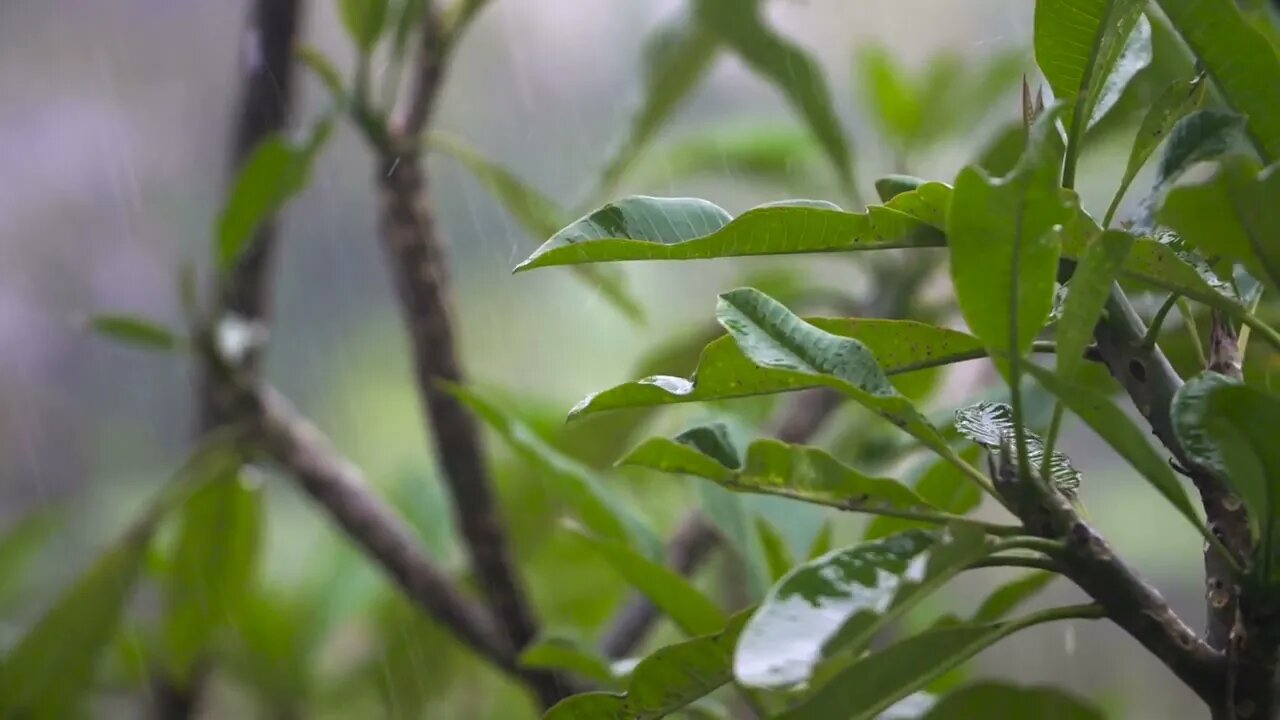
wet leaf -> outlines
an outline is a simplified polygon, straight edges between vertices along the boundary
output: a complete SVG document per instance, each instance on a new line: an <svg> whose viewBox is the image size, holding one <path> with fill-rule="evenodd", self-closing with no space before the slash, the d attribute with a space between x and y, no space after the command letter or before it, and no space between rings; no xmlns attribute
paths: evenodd
<svg viewBox="0 0 1280 720"><path fill-rule="evenodd" d="M838 654L861 651L880 628L893 621L968 565L989 551L979 532L955 529L955 535L912 530L885 539L863 543L832 552L794 568L769 593L743 631L734 655L734 674L738 681L750 687L783 688L809 681L823 661Z"/></svg>
<svg viewBox="0 0 1280 720"><path fill-rule="evenodd" d="M963 317L971 330L989 350L999 355L1025 354L1048 319L1053 302L1060 248L1054 228L1068 223L1075 211L1074 202L1059 189L1056 158L1045 139L1053 130L1056 113L1050 109L1033 125L1024 154L1010 175L995 181L972 165L960 173L948 215L947 226L952 278Z"/></svg>
<svg viewBox="0 0 1280 720"><path fill-rule="evenodd" d="M850 251L907 247L937 247L944 244L940 221L950 199L950 188L939 183L928 183L915 191L898 196L883 206L871 206L866 214L845 211L832 204L818 201L790 201L759 206L732 218L728 212L708 201L690 198L660 198L636 195L606 204L558 232L515 268L516 272L545 266L619 261L708 259L721 257Z"/></svg>
<svg viewBox="0 0 1280 720"><path fill-rule="evenodd" d="M1244 128L1244 119L1237 114L1220 110L1206 109L1196 111L1179 120L1173 127L1156 174L1156 193L1161 192L1179 178L1194 164L1214 159L1228 152L1241 136Z"/></svg>
<svg viewBox="0 0 1280 720"><path fill-rule="evenodd" d="M1183 0L1157 0L1157 4L1205 68L1226 101L1235 111L1246 117L1248 134L1267 164L1280 160L1280 114L1275 109L1280 106L1280 56L1261 33L1243 15L1232 0L1208 0L1201 2L1187 2Z"/></svg>
<svg viewBox="0 0 1280 720"><path fill-rule="evenodd" d="M580 694L563 700L548 711L543 720L655 720L688 705L732 680L731 663L733 648L751 610L746 610L733 617L722 630L659 649L639 663L630 675L626 692L621 694L594 692Z"/></svg>
<svg viewBox="0 0 1280 720"><path fill-rule="evenodd" d="M1207 371L1189 379L1176 392L1170 407L1170 417L1174 432L1183 451L1195 462L1221 476L1227 475L1228 469L1219 450L1208 431L1209 396L1219 388L1239 384L1239 380L1211 371Z"/></svg>
<svg viewBox="0 0 1280 720"><path fill-rule="evenodd" d="M663 556L662 542L648 525L631 511L590 469L557 451L517 417L470 389L460 386L451 386L449 390L510 445L522 460L538 471L538 476L550 485L556 497L565 503L585 527L602 538L615 541L651 560L660 560Z"/></svg>
<svg viewBox="0 0 1280 720"><path fill-rule="evenodd" d="M1181 120L1200 106L1206 93L1207 83L1202 77L1189 81L1180 79L1173 82L1153 102L1146 113L1133 143L1124 173L1106 217L1111 218L1131 183L1148 159Z"/></svg>
<svg viewBox="0 0 1280 720"><path fill-rule="evenodd" d="M1136 238L1123 231L1107 230L1089 242L1079 260L1068 287L1067 296L1057 331L1057 371L1064 379L1074 379L1084 364L1084 351L1093 340L1093 332L1116 279L1128 256Z"/></svg>

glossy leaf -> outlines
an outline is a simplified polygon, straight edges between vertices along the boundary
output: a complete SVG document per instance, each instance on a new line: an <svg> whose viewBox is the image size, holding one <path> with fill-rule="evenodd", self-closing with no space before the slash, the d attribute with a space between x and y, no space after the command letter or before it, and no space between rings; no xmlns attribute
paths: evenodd
<svg viewBox="0 0 1280 720"><path fill-rule="evenodd" d="M1157 171L1153 197L1158 200L1166 190L1194 164L1214 159L1229 151L1241 137L1244 126L1244 119L1236 114L1219 110L1206 109L1196 111L1179 120L1172 129Z"/></svg>
<svg viewBox="0 0 1280 720"><path fill-rule="evenodd" d="M563 700L548 711L543 720L657 720L712 692L732 679L731 666L733 648L751 611L747 610L733 617L722 630L659 649L639 663L630 674L626 692L621 694L598 692L583 693Z"/></svg>
<svg viewBox="0 0 1280 720"><path fill-rule="evenodd" d="M656 406L678 403L706 401L790 391L825 384L811 377L762 369L745 356L732 337L720 337L706 346L690 379L664 375L650 376L591 395L574 407L569 417L623 408ZM906 320L809 318L806 323L832 336L854 339L869 349L886 375L895 375L912 370L985 357L985 352L977 339L961 332Z"/></svg>
<svg viewBox="0 0 1280 720"><path fill-rule="evenodd" d="M100 314L90 318L89 327L92 331L116 342L134 347L148 350L167 351L175 349L179 344L179 340L170 329L162 324L138 316L126 315Z"/></svg>
<svg viewBox="0 0 1280 720"><path fill-rule="evenodd" d="M866 213L847 212L827 202L801 200L772 203L751 209L735 218L715 204L699 199L632 196L605 205L559 231L514 269L518 272L539 267L613 261L710 259L722 257L856 251L908 247L938 247L944 244L940 220L950 199L950 189L940 183L929 183L913 193L904 194L883 206L871 206Z"/></svg>
<svg viewBox="0 0 1280 720"><path fill-rule="evenodd" d="M1149 158L1182 119L1198 108L1203 101L1208 85L1201 77L1189 82L1185 80L1176 80L1163 91L1150 106L1140 126L1131 149L1126 168L1106 217L1111 219L1133 180Z"/></svg>
<svg viewBox="0 0 1280 720"><path fill-rule="evenodd" d="M519 664L524 667L568 671L606 687L615 684L615 678L606 659L598 655L595 651L569 639L552 637L537 640L520 652Z"/></svg>
<svg viewBox="0 0 1280 720"><path fill-rule="evenodd" d="M829 92L820 67L804 50L775 33L763 18L760 0L696 0L694 5L699 22L717 36L722 43L732 49L749 67L776 87L803 119L824 151L847 189L854 185L850 147L833 108Z"/></svg>
<svg viewBox="0 0 1280 720"><path fill-rule="evenodd" d="M386 23L389 0L338 0L340 19L350 38L362 52L368 53L376 43Z"/></svg>
<svg viewBox="0 0 1280 720"><path fill-rule="evenodd" d="M1005 720L1105 720L1105 715L1096 707L1060 689L1044 687L1022 687L991 681L984 681L967 686L942 697L920 720L971 720L975 718L999 717Z"/></svg>
<svg viewBox="0 0 1280 720"><path fill-rule="evenodd" d="M1119 54L1098 89L1086 128L1092 128L1117 103L1126 88L1139 72L1146 68L1152 62L1152 30L1150 22L1141 14L1141 8L1147 4L1143 1L1129 4L1123 8L1117 8L1118 2L1113 5L1113 13L1120 12L1125 14L1119 19L1123 22L1129 22L1129 14L1136 11L1132 8L1137 7L1138 17L1124 41Z"/></svg>
<svg viewBox="0 0 1280 720"><path fill-rule="evenodd" d="M329 135L333 119L325 117L313 127L309 136L302 144L296 145L278 135L269 136L258 144L241 166L217 222L214 253L217 267L225 273L232 268L249 245L261 224L307 186L313 161Z"/></svg>
<svg viewBox="0 0 1280 720"><path fill-rule="evenodd" d="M1157 0L1159 6L1177 31L1203 65L1228 104L1246 118L1248 134L1266 163L1280 161L1280 113L1275 111L1280 105L1280 56L1260 32L1246 20L1233 0L1201 0L1193 3L1183 0Z"/></svg>
<svg viewBox="0 0 1280 720"><path fill-rule="evenodd" d="M449 390L510 445L522 460L537 470L538 476L552 488L554 495L568 506L578 521L594 534L604 539L616 541L651 560L659 560L663 557L662 542L648 525L638 517L591 470L559 452L517 417L470 389L460 386L450 386Z"/></svg>
<svg viewBox="0 0 1280 720"><path fill-rule="evenodd" d="M1036 60L1056 98L1072 109L1064 119L1069 138L1083 137L1084 127L1076 127L1105 112L1100 101L1105 94L1113 104L1119 96L1119 90L1103 91L1112 75L1130 78L1150 60L1150 27L1146 30L1145 62L1141 51L1128 53L1127 63L1121 64L1130 35L1138 23L1145 0L1041 0L1035 5L1034 42ZM1118 83L1121 90L1126 81Z"/></svg>
<svg viewBox="0 0 1280 720"><path fill-rule="evenodd" d="M917 177L899 174L892 174L877 179L874 184L881 202L888 202L898 195L917 190L927 182Z"/></svg>
<svg viewBox="0 0 1280 720"><path fill-rule="evenodd" d="M775 495L843 509L856 509L859 505L880 506L904 509L929 507L925 501L905 486L892 479L869 477L843 464L821 449L785 443L770 439L757 440L749 446L744 467L736 471L722 465L709 456L676 442L662 438L650 438L621 460L618 464L646 467L664 472L686 474L705 478L732 490Z"/></svg>
<svg viewBox="0 0 1280 720"><path fill-rule="evenodd" d="M1273 287L1280 288L1280 201L1280 164L1260 172L1256 163L1243 157L1233 157L1223 162L1213 177L1204 183L1177 188L1170 193L1159 215L1161 222L1174 229L1185 243L1207 257L1221 257L1233 262L1241 262L1255 277L1268 279Z"/></svg>
<svg viewBox="0 0 1280 720"><path fill-rule="evenodd" d="M1013 420L1012 410L1008 404L984 401L955 411L955 427L963 435L976 444L996 454L1004 450L1014 451L1016 427ZM1050 465L1051 481L1056 488L1068 495L1073 495L1077 492L1081 479L1081 473L1075 469L1070 460L1064 453L1054 449ZM1037 469L1042 467L1044 455L1043 441L1032 431L1024 429L1024 437L1029 465Z"/></svg>
<svg viewBox="0 0 1280 720"><path fill-rule="evenodd" d="M1055 572L1033 571L1000 586L990 593L983 601L972 617L971 621L977 623L1002 620L1011 612L1032 597L1038 594L1058 576Z"/></svg>
<svg viewBox="0 0 1280 720"><path fill-rule="evenodd" d="M646 558L617 541L599 537L577 529L570 530L594 550L634 587L649 598L651 602L669 616L682 631L691 636L714 632L725 625L726 618L717 606L683 576L659 562Z"/></svg>
<svg viewBox="0 0 1280 720"><path fill-rule="evenodd" d="M1070 282L1062 316L1057 325L1057 371L1064 379L1073 380L1084 364L1084 351L1092 341L1094 328L1100 317L1113 285L1133 246L1134 237L1127 232L1108 230L1090 240L1078 262Z"/></svg>
<svg viewBox="0 0 1280 720"><path fill-rule="evenodd" d="M564 223L569 214L549 198L505 168L485 158L453 138L433 133L428 139L429 147L445 153L466 167L497 200L526 233L535 238L551 237ZM644 312L638 301L628 291L625 277L617 270L612 268L581 266L573 269L586 283L596 290L628 318L638 321L644 319Z"/></svg>
<svg viewBox="0 0 1280 720"><path fill-rule="evenodd" d="M1046 139L1054 129L1055 112L1049 110L1033 125L1025 152L1015 168L1007 177L995 181L975 167L968 167L959 174L947 219L947 229L952 278L960 308L968 326L990 351L1005 356L1011 353L1025 354L1046 322L1052 307L1060 248L1053 229L1066 223L1074 212L1073 203L1059 190L1058 165Z"/></svg>
<svg viewBox="0 0 1280 720"><path fill-rule="evenodd" d="M912 530L887 538L837 550L794 568L772 589L744 629L734 655L734 673L739 682L752 687L784 688L808 681L823 661L843 652L862 650L878 630L894 620L969 564L987 553L989 549L977 531L955 530L953 535Z"/></svg>
<svg viewBox="0 0 1280 720"><path fill-rule="evenodd" d="M965 515L979 506L984 493L949 460L938 458L930 461L928 466L912 486L913 491L929 505L943 511L957 515ZM878 516L871 519L863 535L864 540L878 539L912 528L926 528L931 526L916 520L886 516ZM981 451L978 446L972 446L959 452L959 458L972 465L977 461Z"/></svg>
<svg viewBox="0 0 1280 720"><path fill-rule="evenodd" d="M180 682L186 681L200 655L208 648L216 633L233 619L254 577L263 529L264 511L260 490L243 480L233 471L201 488L187 500L181 512L181 524L164 586L164 597L167 610L164 622L165 658L173 678Z"/></svg>
<svg viewBox="0 0 1280 720"><path fill-rule="evenodd" d="M1026 371L1100 436L1158 491L1162 496L1200 532L1206 532L1194 506L1169 464L1151 445L1148 432L1141 429L1103 393L1085 384L1066 381L1050 371L1028 362Z"/></svg>
<svg viewBox="0 0 1280 720"><path fill-rule="evenodd" d="M714 34L695 18L684 14L658 27L646 41L642 59L644 82L643 96L632 116L628 135L608 161L602 175L601 185L608 191L612 189L700 80L705 77L717 53L719 45Z"/></svg>

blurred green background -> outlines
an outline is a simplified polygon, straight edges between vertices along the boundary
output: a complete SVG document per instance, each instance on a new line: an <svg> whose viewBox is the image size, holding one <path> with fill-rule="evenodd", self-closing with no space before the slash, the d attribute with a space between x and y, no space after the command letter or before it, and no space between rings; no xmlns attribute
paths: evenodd
<svg viewBox="0 0 1280 720"><path fill-rule="evenodd" d="M239 65L253 44L245 37L246 3L215 0L103 2L10 0L0 4L0 531L40 512L55 518L31 562L0 577L0 647L15 636L123 525L185 455L194 429L192 368L182 359L114 346L83 331L84 318L100 310L133 312L181 324L175 284L181 262L206 259L211 224L222 200ZM524 234L466 170L444 156L431 155L435 197L455 273L455 303L469 375L493 397L507 397L562 447L596 447L590 462L604 468L615 458L593 439L610 434L609 418L566 432L559 421L584 394L633 378L655 345L706 332L716 294L766 272L779 285L832 287L854 295L874 286L858 257L627 265L624 271L648 318L633 325L567 270L511 275L509 270L542 240ZM208 717L275 716L501 718L533 716L526 698L413 613L288 483L263 474L269 505L267 556L252 605L211 688ZM402 331L375 236L374 163L352 128L342 126L316 166L312 186L284 212L267 376L325 429L416 525L434 554L455 569L461 561L425 438ZM769 4L773 25L820 59L853 148L864 197L873 178L899 170L947 182L1020 116L1016 80L1029 62L1032 4L1021 0L810 0ZM639 66L643 38L682 6L673 0L494 0L457 52L436 124L566 205L578 206L592 193L605 158L623 136L641 89ZM726 54L624 183L620 192L708 197L734 213L766 200L800 195L846 203L821 158L797 154L783 168L717 167L716 156L691 152L687 139L725 131L797 133L798 122L776 92ZM1066 684L1130 718L1197 718L1200 703L1126 636L1102 622L1023 632L979 657L973 674ZM556 531L557 512L538 480L491 437L516 550L541 611L552 630L590 640L626 593L620 578ZM1083 495L1100 527L1191 621L1203 618L1199 541L1086 430L1072 424L1060 444L1085 474ZM1157 35L1156 59L1101 127L1082 164L1083 202L1095 213L1105 207L1124 162L1136 114L1180 60ZM147 626L157 598L145 591L135 597L128 628L104 667L95 716L134 717L147 701ZM949 66L963 79L1003 61L997 93L921 91L920 120L870 106L876 66L887 58L915 76ZM669 477L614 472L613 479L661 529L670 529L697 494ZM329 2L309 6L303 38L345 64L352 54ZM991 382L988 368L974 362L949 375L934 405L947 410ZM966 127L944 137L904 140L901 129L939 112L973 115ZM836 449L867 434L866 418L847 412L822 434ZM938 601L971 606L997 570L958 580ZM659 413L647 432L676 431L712 411L683 405ZM303 74L295 118L311 119L327 105L321 86ZM779 506L798 534L817 526L809 508ZM764 417L771 400L722 408L749 423ZM861 519L838 517L836 539L856 540ZM1040 602L1070 601L1077 594L1060 582ZM713 585L729 571L718 561L702 574ZM688 360L660 368L671 375L689 371ZM281 697L294 699L297 708L271 707ZM885 130L897 117L899 138Z"/></svg>

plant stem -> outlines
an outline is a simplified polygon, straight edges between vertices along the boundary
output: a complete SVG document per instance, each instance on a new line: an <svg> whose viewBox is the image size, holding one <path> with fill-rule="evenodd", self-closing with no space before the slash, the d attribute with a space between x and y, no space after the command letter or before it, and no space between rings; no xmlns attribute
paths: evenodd
<svg viewBox="0 0 1280 720"><path fill-rule="evenodd" d="M1050 425L1045 437L1042 461L1039 470L1040 477L1047 479L1051 477L1050 470L1057 440L1060 430L1065 407L1060 400L1055 400Z"/></svg>
<svg viewBox="0 0 1280 720"><path fill-rule="evenodd" d="M1107 617L1107 613L1102 606L1096 603L1081 604L1051 608L1032 613L1010 621L1011 632L1019 631L1037 625L1060 620L1071 619L1099 619Z"/></svg>
<svg viewBox="0 0 1280 720"><path fill-rule="evenodd" d="M1005 537L996 543L994 552L1000 552L1015 549L1031 550L1043 553L1052 557L1060 554L1065 551L1066 547L1062 541L1036 536L1024 536Z"/></svg>
<svg viewBox="0 0 1280 720"><path fill-rule="evenodd" d="M1176 303L1184 322L1191 340L1194 353L1199 367L1203 369L1208 363L1196 321L1194 315L1194 311L1185 298L1179 297ZM1147 346L1153 349L1156 346Z"/></svg>
<svg viewBox="0 0 1280 720"><path fill-rule="evenodd" d="M961 515L939 511L907 510L875 505L862 505L851 501L834 506L842 510L865 514L891 517L941 525L954 524L962 524L976 527L991 535L1005 537L1022 532L1021 527L987 522ZM1022 547L1016 544L1009 547Z"/></svg>
<svg viewBox="0 0 1280 720"><path fill-rule="evenodd" d="M1181 296L1177 293L1171 293L1162 304L1153 317L1145 335L1141 342L1141 346L1145 348L1154 348L1156 344L1164 322L1171 309L1176 305Z"/></svg>
<svg viewBox="0 0 1280 720"><path fill-rule="evenodd" d="M1059 566L1051 559L1038 557L1016 556L1006 556L1004 557L987 557L970 564L967 569L996 568L1026 568L1043 570L1053 572L1061 572Z"/></svg>

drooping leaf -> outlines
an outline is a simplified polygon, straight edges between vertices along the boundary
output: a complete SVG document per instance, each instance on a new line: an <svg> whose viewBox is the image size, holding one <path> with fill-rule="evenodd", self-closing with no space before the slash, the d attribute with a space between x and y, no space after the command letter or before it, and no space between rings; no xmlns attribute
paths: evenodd
<svg viewBox="0 0 1280 720"><path fill-rule="evenodd" d="M307 186L313 161L329 136L333 118L326 116L314 125L305 141L297 145L278 135L269 136L258 144L241 166L217 222L214 251L217 267L225 273L232 268L249 245L261 224Z"/></svg>
<svg viewBox="0 0 1280 720"><path fill-rule="evenodd" d="M1164 90L1151 105L1143 119L1131 149L1126 168L1106 215L1108 220L1114 216L1115 212L1133 180L1152 154L1181 120L1200 106L1206 93L1207 84L1201 76L1188 81L1180 79L1175 81Z"/></svg>
<svg viewBox="0 0 1280 720"><path fill-rule="evenodd" d="M1083 383L1066 381L1052 372L1028 362L1026 371L1100 436L1136 470L1182 515L1201 533L1207 532L1186 492L1166 460L1159 455L1148 440L1149 433L1142 430L1105 394Z"/></svg>
<svg viewBox="0 0 1280 720"><path fill-rule="evenodd" d="M389 1L385 0L338 0L339 14L343 25L351 39L362 52L368 53L376 43L386 23Z"/></svg>
<svg viewBox="0 0 1280 720"><path fill-rule="evenodd" d="M628 135L609 159L602 174L601 186L608 192L613 188L701 79L706 76L719 47L715 34L707 29L698 19L686 13L658 27L647 40L643 52L644 93L638 107L633 114Z"/></svg>
<svg viewBox="0 0 1280 720"><path fill-rule="evenodd" d="M772 589L744 629L734 655L734 674L738 681L750 687L781 688L809 681L823 661L843 652L863 650L874 634L989 550L979 531L956 530L944 534L911 530L898 535L837 550L794 568Z"/></svg>
<svg viewBox="0 0 1280 720"><path fill-rule="evenodd" d="M824 384L810 377L761 369L745 356L731 337L722 337L705 346L691 379L663 375L651 376L597 393L584 399L570 412L570 417L616 409L714 400L790 391ZM907 320L809 318L806 323L832 336L854 339L869 349L886 375L895 375L913 370L983 357L985 353L978 339L965 333Z"/></svg>
<svg viewBox="0 0 1280 720"><path fill-rule="evenodd" d="M1135 238L1127 232L1108 230L1092 239L1086 247L1068 285L1068 293L1057 331L1057 369L1060 375L1069 380L1074 378L1084 363L1084 350L1092 341L1094 328L1101 314L1114 282L1129 254Z"/></svg>
<svg viewBox="0 0 1280 720"><path fill-rule="evenodd" d="M861 505L908 509L929 507L925 501L905 486L892 479L869 477L843 464L821 449L784 443L773 439L759 439L749 446L744 466L736 471L722 465L710 457L686 446L664 438L650 438L620 460L618 464L646 467L664 472L686 474L705 478L732 490L775 495L843 509L856 509Z"/></svg>
<svg viewBox="0 0 1280 720"><path fill-rule="evenodd" d="M433 133L428 139L429 147L444 152L467 168L529 235L539 239L549 237L565 224L568 213L549 198L505 168L487 159L453 138ZM625 277L615 268L582 266L573 269L586 283L595 289L628 318L640 322L644 317L644 312L638 301L628 291Z"/></svg>
<svg viewBox="0 0 1280 720"><path fill-rule="evenodd" d="M1159 214L1161 222L1176 230L1183 241L1207 257L1220 257L1243 264L1255 277L1268 279L1273 287L1280 288L1280 200L1280 164L1260 172L1256 162L1238 156L1224 160L1213 177L1204 183L1177 188L1169 194Z"/></svg>
<svg viewBox="0 0 1280 720"><path fill-rule="evenodd" d="M129 315L99 314L91 317L88 324L92 331L116 342L138 348L159 351L169 351L179 346L179 340L170 329L160 323L137 316Z"/></svg>
<svg viewBox="0 0 1280 720"><path fill-rule="evenodd" d="M639 663L631 673L625 694L597 692L583 693L563 700L548 711L543 720L655 720L686 706L732 680L731 666L733 649L751 610L746 610L731 618L721 630L659 649Z"/></svg>
<svg viewBox="0 0 1280 720"><path fill-rule="evenodd" d="M827 202L801 200L767 204L748 210L735 218L715 204L699 199L632 196L607 204L562 229L515 268L517 272L545 266L619 261L708 259L721 257L850 251L910 247L936 247L944 244L940 220L951 197L948 186L931 182L884 205L869 207L867 213L847 212Z"/></svg>
<svg viewBox="0 0 1280 720"><path fill-rule="evenodd" d="M1126 53L1129 38L1140 18L1145 0L1041 0L1035 4L1034 43L1036 60L1058 100L1072 109L1063 119L1069 138L1081 138L1091 118L1100 117L1106 110L1101 101L1105 98L1113 104L1129 79L1150 61L1150 27L1146 28L1145 41ZM1108 80L1116 75L1119 88L1108 87Z"/></svg>
<svg viewBox="0 0 1280 720"><path fill-rule="evenodd" d="M998 717L1008 720L1105 720L1105 715L1096 707L1060 689L1044 687L1022 687L991 681L985 681L970 685L943 696L920 720L970 720L975 718Z"/></svg>
<svg viewBox="0 0 1280 720"><path fill-rule="evenodd" d="M598 655L596 651L568 638L548 637L539 639L521 651L519 659L520 665L527 668L536 668L568 671L606 687L615 685L615 678L606 659Z"/></svg>
<svg viewBox="0 0 1280 720"><path fill-rule="evenodd" d="M955 425L957 430L976 444L998 454L1003 448L1013 452L1015 441L1015 427L1012 410L1008 404L984 401L956 410ZM1065 454L1055 449L1050 464L1050 479L1056 488L1068 495L1075 495L1080 484L1081 473L1075 469L1070 460ZM1024 428L1024 437L1030 466L1037 469L1043 466L1044 451L1043 441L1034 433Z"/></svg>
<svg viewBox="0 0 1280 720"><path fill-rule="evenodd" d="M823 720L836 717L849 720L873 720L884 710L1020 628L1017 620L1003 623L953 625L927 631L904 639L882 650L871 653L846 667L795 707L778 716L778 720Z"/></svg>
<svg viewBox="0 0 1280 720"><path fill-rule="evenodd" d="M694 636L714 632L725 625L726 618L719 608L683 576L663 564L646 558L617 541L603 538L572 527L572 532L594 550L634 587L646 596L688 635Z"/></svg>
<svg viewBox="0 0 1280 720"><path fill-rule="evenodd" d="M1196 2L1181 0L1158 0L1158 4L1178 32L1200 61L1229 105L1246 118L1248 133L1265 163L1280 161L1280 115L1275 109L1280 106L1280 56L1261 33L1246 20L1233 0L1203 0Z"/></svg>
<svg viewBox="0 0 1280 720"><path fill-rule="evenodd" d="M950 249L951 274L960 308L968 326L990 351L1002 355L1026 353L1046 321L1052 308L1060 246L1053 229L1066 223L1075 212L1074 202L1059 190L1056 159L1045 139L1053 131L1056 111L1046 111L1032 127L1024 154L1010 175L995 181L976 167L965 168L958 177L947 219L948 245Z"/></svg>
<svg viewBox="0 0 1280 720"><path fill-rule="evenodd" d="M189 497L181 511L181 525L164 584L166 611L164 622L165 659L173 680L185 683L200 655L208 648L216 633L233 619L253 579L259 553L264 513L260 489L241 479L234 469L225 476L214 480Z"/></svg>
<svg viewBox="0 0 1280 720"><path fill-rule="evenodd" d="M1003 620L1007 615L1027 600L1039 593L1058 576L1054 573L1043 571L1032 571L1019 578L1002 585L990 593L975 612L970 622L979 623Z"/></svg>
<svg viewBox="0 0 1280 720"><path fill-rule="evenodd" d="M448 389L511 446L524 462L537 469L539 477L551 486L556 496L570 508L577 520L593 533L604 539L615 541L653 561L663 557L662 543L652 529L629 509L592 471L556 450L517 417L469 388L451 385Z"/></svg>
<svg viewBox="0 0 1280 720"><path fill-rule="evenodd" d="M763 17L760 0L696 0L695 8L700 24L714 33L722 43L733 50L747 65L777 88L803 119L821 146L847 189L854 185L851 153L848 142L832 106L830 95L820 67L804 50L775 33Z"/></svg>
<svg viewBox="0 0 1280 720"><path fill-rule="evenodd" d="M979 506L983 496L982 490L960 472L953 463L945 459L933 459L915 482L912 488L928 505L955 515L965 515ZM872 519L863 534L865 540L879 539L912 528L929 527L917 520L886 516L879 516ZM978 446L972 446L959 452L960 459L971 464L976 462L981 451Z"/></svg>

